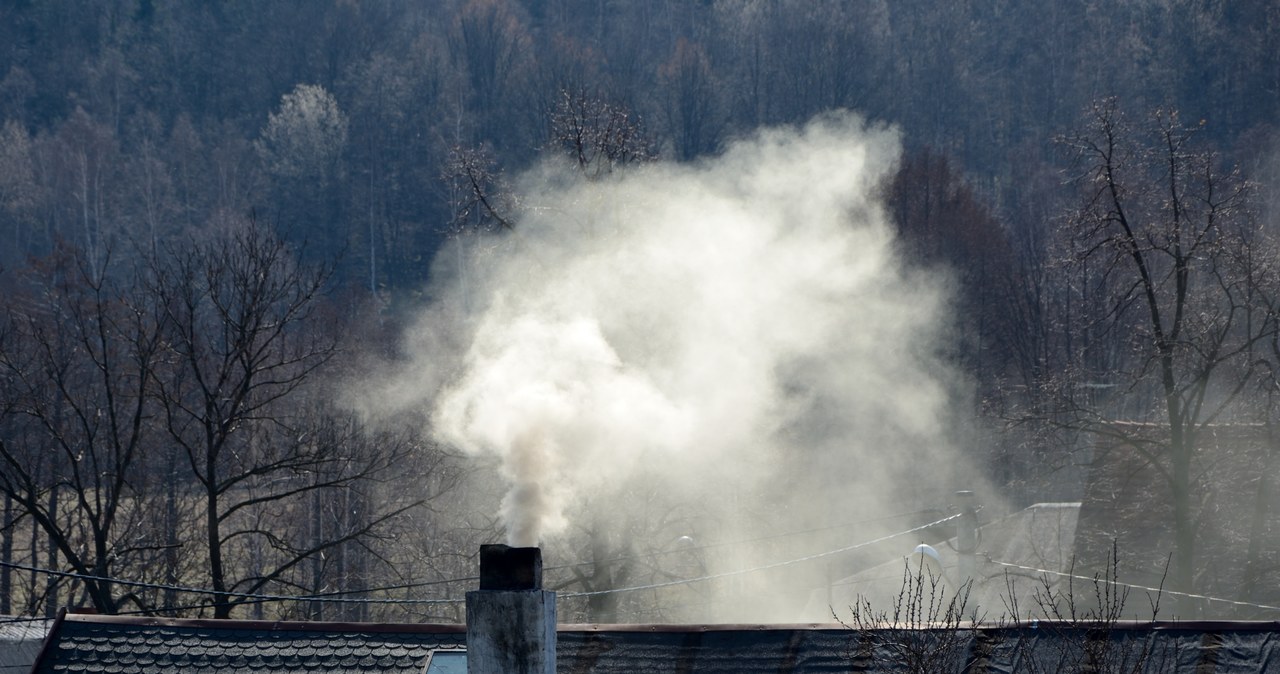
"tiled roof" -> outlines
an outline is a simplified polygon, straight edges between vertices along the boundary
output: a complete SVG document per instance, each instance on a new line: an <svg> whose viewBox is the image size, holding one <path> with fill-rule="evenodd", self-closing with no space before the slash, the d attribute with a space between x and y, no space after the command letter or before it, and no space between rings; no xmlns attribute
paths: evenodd
<svg viewBox="0 0 1280 674"><path fill-rule="evenodd" d="M420 674L427 656L434 648L457 648L465 645L465 629L459 626L386 626L370 624L281 623L242 621L169 620L68 615L55 627L56 639L46 651L36 671L55 672L149 673L161 671L229 674L258 672L297 673L322 671L337 674L363 674L369 672Z"/></svg>

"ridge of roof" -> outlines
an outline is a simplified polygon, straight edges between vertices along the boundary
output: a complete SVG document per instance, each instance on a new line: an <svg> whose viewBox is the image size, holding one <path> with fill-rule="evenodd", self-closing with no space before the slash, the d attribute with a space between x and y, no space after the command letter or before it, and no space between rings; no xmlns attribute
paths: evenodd
<svg viewBox="0 0 1280 674"><path fill-rule="evenodd" d="M140 626L205 629L247 630L269 632L296 631L380 633L419 633L423 634L456 633L465 633L467 627L463 624L447 623L396 623L313 621L181 618L169 618L156 616L114 615L68 611L63 618L64 622L130 625Z"/></svg>

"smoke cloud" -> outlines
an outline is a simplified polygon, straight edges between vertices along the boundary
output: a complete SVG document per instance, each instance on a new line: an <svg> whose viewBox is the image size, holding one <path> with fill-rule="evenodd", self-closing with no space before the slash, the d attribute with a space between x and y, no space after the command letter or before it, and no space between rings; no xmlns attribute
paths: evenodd
<svg viewBox="0 0 1280 674"><path fill-rule="evenodd" d="M518 179L523 210L515 231L476 241L441 257L434 303L406 341L406 359L378 383L374 400L386 409L429 408L433 438L495 463L507 488L500 513L512 545L554 542L572 522L644 510L654 495L691 513L703 531L666 531L661 535L731 536L902 511L941 501L931 489L951 489L953 379L939 354L945 346L947 297L942 280L903 266L878 195L898 159L899 137L892 129L869 125L852 113L832 113L799 127L770 128L732 144L718 157L688 164L653 162L591 182L553 161ZM755 559L726 556L699 562L699 572Z"/></svg>

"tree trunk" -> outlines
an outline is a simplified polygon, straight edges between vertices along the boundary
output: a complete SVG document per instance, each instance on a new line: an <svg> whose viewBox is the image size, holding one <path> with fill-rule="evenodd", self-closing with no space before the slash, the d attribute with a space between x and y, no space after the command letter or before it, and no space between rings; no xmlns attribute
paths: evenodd
<svg viewBox="0 0 1280 674"><path fill-rule="evenodd" d="M58 577L48 573L46 577L46 589L44 611L45 617L51 619L56 617L58 600ZM48 537L48 547L45 568L51 570L56 570L58 565L58 552L57 543L51 533ZM49 491L48 504L49 517L51 521L57 521L58 489L56 482Z"/></svg>
<svg viewBox="0 0 1280 674"><path fill-rule="evenodd" d="M1194 587L1195 529L1191 512L1191 497L1189 486L1189 459L1175 455L1173 496L1174 514L1174 547L1172 587L1177 592L1192 592ZM1189 597L1178 595L1176 604L1179 609L1177 618L1190 619L1195 617L1195 602Z"/></svg>
<svg viewBox="0 0 1280 674"><path fill-rule="evenodd" d="M310 499L309 509L310 539L310 546L316 546L324 539L323 522L323 504L320 491L314 491ZM321 555L315 553L310 560L311 573L310 586L313 594L317 594L322 591L324 579L324 561ZM324 601L312 601L308 611L310 620L322 620L324 613ZM320 480L318 474L315 479Z"/></svg>
<svg viewBox="0 0 1280 674"><path fill-rule="evenodd" d="M12 568L8 565L13 563L13 507L11 494L6 493L4 497L3 514L3 530L0 534L0 560L6 565L0 568L0 615L12 615L11 599L12 595Z"/></svg>
<svg viewBox="0 0 1280 674"><path fill-rule="evenodd" d="M166 584L175 587L180 579L178 571L178 564L179 556L178 549L180 544L177 533L178 523L177 500L177 482L178 476L176 451L170 451L168 462L168 478L166 487L164 528L165 532L165 547L164 559ZM177 605L177 592L172 589L165 589L163 597L163 607L172 608Z"/></svg>
<svg viewBox="0 0 1280 674"><path fill-rule="evenodd" d="M33 568L29 574L29 579L27 603L25 614L34 616L38 607L40 573L34 569L38 564L40 550L39 546L42 530L36 518L31 517L30 553L29 560Z"/></svg>
<svg viewBox="0 0 1280 674"><path fill-rule="evenodd" d="M1244 598L1255 596L1262 573L1262 547L1270 512L1272 493L1272 476L1276 466L1276 458L1280 455L1274 438L1268 437L1266 461L1260 472L1253 511L1251 516L1249 537L1244 575L1238 596ZM1275 431L1269 427L1268 436L1272 435Z"/></svg>
<svg viewBox="0 0 1280 674"><path fill-rule="evenodd" d="M207 465L209 480L206 495L206 507L207 535L211 588L214 592L219 594L215 595L214 619L229 619L232 606L229 597L224 594L227 590L222 556L219 513L219 497L213 477L216 473L211 465Z"/></svg>
<svg viewBox="0 0 1280 674"><path fill-rule="evenodd" d="M1175 420L1170 425L1171 487L1173 506L1174 546L1172 563L1171 588L1176 592L1189 593L1194 591L1195 530L1194 517L1191 508L1192 499L1191 466L1194 443L1179 420ZM1189 597L1182 595L1174 595L1178 618L1191 619L1195 617L1197 603ZM1171 417L1176 414L1177 406L1172 405Z"/></svg>

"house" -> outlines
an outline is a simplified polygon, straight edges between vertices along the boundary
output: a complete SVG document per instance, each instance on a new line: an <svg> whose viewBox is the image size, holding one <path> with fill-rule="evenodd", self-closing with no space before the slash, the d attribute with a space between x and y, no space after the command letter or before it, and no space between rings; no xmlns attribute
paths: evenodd
<svg viewBox="0 0 1280 674"><path fill-rule="evenodd" d="M1077 502L1037 504L978 527L969 569L963 569L962 548L955 537L930 546L906 541L898 558L846 577L812 593L806 613L834 615L835 619L849 616L854 608L870 606L873 611L891 613L901 595L921 583L927 592L947 601L963 586L964 597L956 604L964 619L975 617L987 621L1054 617L1041 610L1038 599L1065 587L1064 578L1073 571L1073 553L1081 504ZM1018 615L1009 615L1016 605ZM1131 618L1151 618L1134 614Z"/></svg>
<svg viewBox="0 0 1280 674"><path fill-rule="evenodd" d="M555 625L554 594L541 589L541 559L536 549L483 546L479 590L468 593L468 626L205 620L63 614L55 622L32 670L36 674L148 674L273 672L323 674L458 674L462 672L601 674L680 672L690 674L872 672L1009 672L1112 671L1245 674L1267 672L1280 654L1280 623L1160 623L1048 621L986 625L962 623L907 629L831 624L789 625Z"/></svg>
<svg viewBox="0 0 1280 674"><path fill-rule="evenodd" d="M973 574L961 574L957 538L919 548L903 547L895 560L845 577L812 594L809 606L848 615L849 608L867 600L876 610L888 609L914 575L927 583L936 566L937 589L953 591L968 578L973 580L965 611L987 619L1045 617L1070 611L1062 599L1071 594L1078 611L1102 610L1107 588L1095 589L1094 577L1127 594L1121 617L1148 621L1158 607L1158 617L1186 619L1276 620L1280 615L1280 449L1280 437L1271 425L1239 423L1206 424L1198 427L1188 487L1190 521L1194 527L1194 592L1170 592L1169 574L1176 545L1166 425L1116 420L1106 424L1091 449L1085 490L1080 503L1041 503L982 526L971 561ZM1017 616L1008 616L1010 603L1017 604Z"/></svg>

